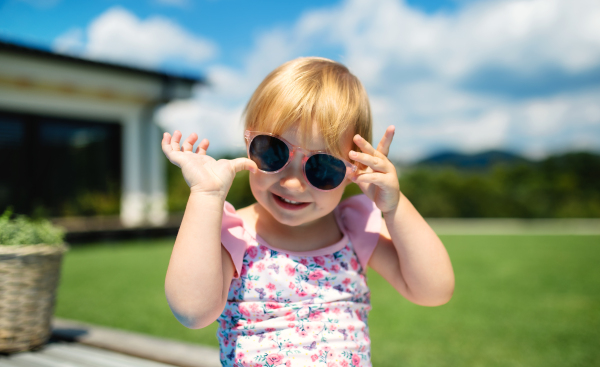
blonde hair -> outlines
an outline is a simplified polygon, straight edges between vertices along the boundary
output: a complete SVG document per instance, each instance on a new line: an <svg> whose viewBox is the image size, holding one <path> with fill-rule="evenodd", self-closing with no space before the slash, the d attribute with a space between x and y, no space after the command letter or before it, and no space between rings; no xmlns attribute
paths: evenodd
<svg viewBox="0 0 600 367"><path fill-rule="evenodd" d="M372 118L367 93L358 79L344 65L328 59L316 57L304 57L287 62L272 71L255 90L244 111L246 130L268 132L279 135L291 128L298 128L300 132L312 131L314 122L324 138L327 150L337 157L348 159L342 150L343 144L341 137L345 134L359 134L370 143L372 138ZM311 134L301 134L304 145ZM353 142L353 150L358 149Z"/></svg>

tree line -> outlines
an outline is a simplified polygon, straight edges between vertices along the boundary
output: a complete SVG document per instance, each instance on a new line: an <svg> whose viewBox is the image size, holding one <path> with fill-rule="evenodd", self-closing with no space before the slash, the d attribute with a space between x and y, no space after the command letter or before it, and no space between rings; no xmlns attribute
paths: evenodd
<svg viewBox="0 0 600 367"><path fill-rule="evenodd" d="M465 218L488 217L535 218L600 218L600 155L587 152L573 152L554 156L535 162L521 159L510 162L499 162L483 168L472 169L450 164L417 164L398 168L400 188L403 194L408 198L424 217L448 217ZM180 169L169 163L168 174L169 198L169 212L179 212L184 210L189 193L189 188L183 179ZM248 184L248 172L240 172L236 177L226 199L238 209L256 202ZM344 197L362 193L354 183L346 188Z"/></svg>

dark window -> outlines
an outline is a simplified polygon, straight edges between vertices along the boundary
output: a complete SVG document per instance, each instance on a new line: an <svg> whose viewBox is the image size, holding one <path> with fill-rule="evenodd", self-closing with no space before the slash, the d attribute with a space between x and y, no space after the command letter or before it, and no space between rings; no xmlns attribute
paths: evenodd
<svg viewBox="0 0 600 367"><path fill-rule="evenodd" d="M17 114L0 111L0 208L2 212L6 206L13 206L14 212L37 216L104 215L119 214L121 173L121 127L119 123L98 122L24 114Z"/></svg>

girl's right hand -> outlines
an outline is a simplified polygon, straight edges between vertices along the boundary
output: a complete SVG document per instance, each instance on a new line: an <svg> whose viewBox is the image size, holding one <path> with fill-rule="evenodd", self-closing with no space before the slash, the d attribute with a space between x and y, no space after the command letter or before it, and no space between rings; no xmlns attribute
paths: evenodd
<svg viewBox="0 0 600 367"><path fill-rule="evenodd" d="M170 162L181 168L183 176L192 193L201 193L220 196L224 201L230 188L236 173L242 170L248 170L254 173L258 170L256 164L248 158L239 158L231 160L222 159L218 161L206 154L209 144L208 139L203 139L199 144L194 154L193 147L198 138L196 134L192 133L184 142L181 150L180 141L182 134L176 129L172 137L168 132L164 133L162 142L162 150Z"/></svg>

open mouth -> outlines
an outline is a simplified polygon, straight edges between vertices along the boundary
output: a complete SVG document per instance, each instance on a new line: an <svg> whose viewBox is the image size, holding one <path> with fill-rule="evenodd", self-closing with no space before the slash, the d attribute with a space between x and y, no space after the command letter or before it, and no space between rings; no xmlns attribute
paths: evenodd
<svg viewBox="0 0 600 367"><path fill-rule="evenodd" d="M286 209L290 209L294 210L303 208L309 205L311 203L307 202L302 202L290 200L282 197L275 194L273 194L276 203L280 205L282 207Z"/></svg>

